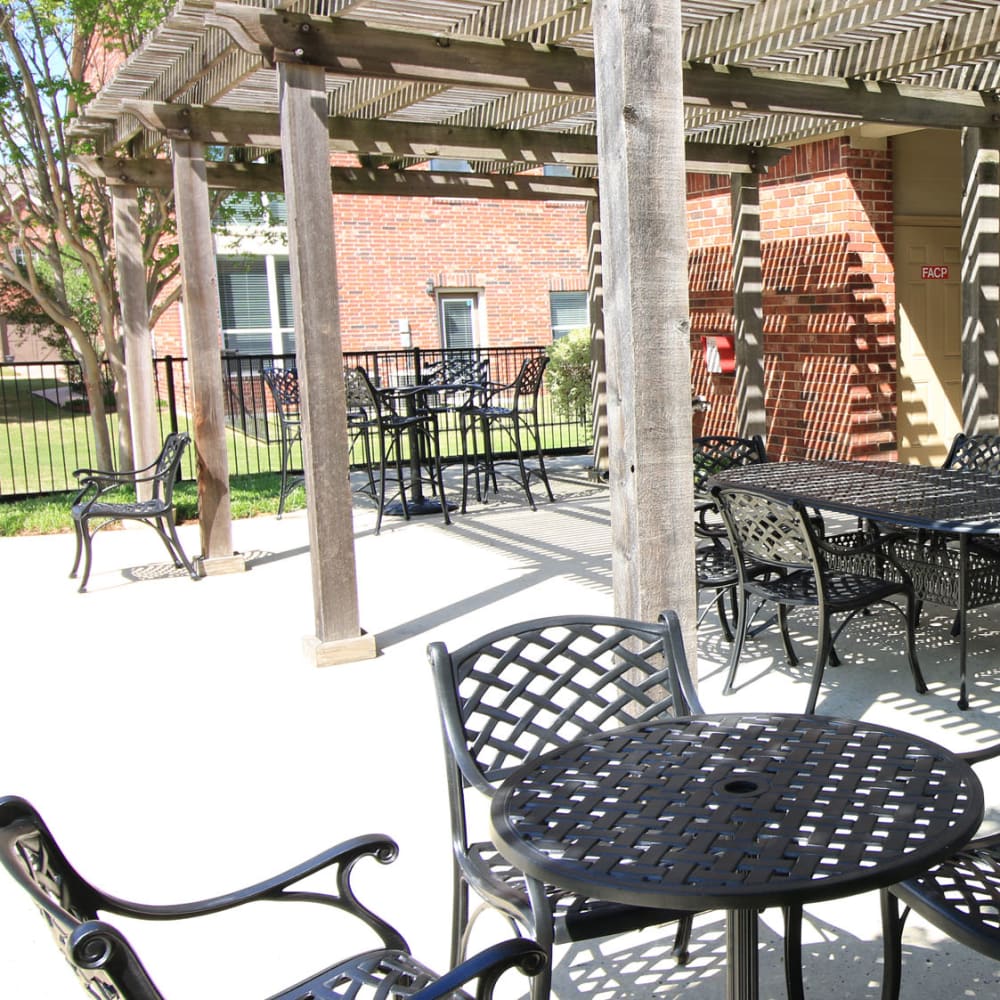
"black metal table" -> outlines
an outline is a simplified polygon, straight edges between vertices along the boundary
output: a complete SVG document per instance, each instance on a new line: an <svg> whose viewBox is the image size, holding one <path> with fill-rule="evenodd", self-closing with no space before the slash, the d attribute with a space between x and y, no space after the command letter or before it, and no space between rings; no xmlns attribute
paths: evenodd
<svg viewBox="0 0 1000 1000"><path fill-rule="evenodd" d="M385 506L385 513L394 516L440 513L442 509L442 501L434 497L428 497L423 493L422 465L429 460L423 453L419 437L414 428L410 430L410 440L411 496L407 503L405 513L401 500ZM418 402L424 396L441 394L472 393L482 389L481 385L461 383L442 383L392 387L380 390L385 394L403 402L407 417L415 416L427 404ZM457 504L449 502L448 510L456 510ZM446 408L438 408L437 412L446 412Z"/></svg>
<svg viewBox="0 0 1000 1000"><path fill-rule="evenodd" d="M727 909L727 996L732 1000L757 998L757 910L771 906L795 906L880 888L905 879L950 855L974 836L983 816L983 789L968 764L934 743L910 734L855 720L764 713L698 716L633 727L568 744L517 769L502 785L491 804L492 837L501 854L533 879L622 904L691 910Z"/></svg>
<svg viewBox="0 0 1000 1000"><path fill-rule="evenodd" d="M969 538L979 535L1000 535L1000 478L994 474L887 462L835 461L766 463L735 468L712 478L709 482L759 490L783 501L798 500L811 507L905 527L953 534L959 540L958 573L959 583L957 604L960 671L959 708L968 709L966 616L969 605L968 590Z"/></svg>

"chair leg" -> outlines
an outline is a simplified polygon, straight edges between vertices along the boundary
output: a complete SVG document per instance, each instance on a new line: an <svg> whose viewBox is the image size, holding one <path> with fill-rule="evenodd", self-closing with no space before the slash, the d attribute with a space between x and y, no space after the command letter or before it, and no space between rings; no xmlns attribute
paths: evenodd
<svg viewBox="0 0 1000 1000"><path fill-rule="evenodd" d="M467 511L468 488L470 471L469 460L470 456L469 445L469 436L471 431L472 457L473 466L477 460L476 449L475 417L468 421L464 412L459 412L459 428L461 440L462 458L462 492L460 510L463 515Z"/></svg>
<svg viewBox="0 0 1000 1000"><path fill-rule="evenodd" d="M917 658L916 649L916 630L919 613L919 603L913 596L908 596L905 616L907 633L907 656L917 693L926 693L928 689Z"/></svg>
<svg viewBox="0 0 1000 1000"><path fill-rule="evenodd" d="M902 948L902 934L908 910L900 914L898 898L887 888L883 888L880 893L881 901L883 945L883 979L881 995L882 1000L898 1000L901 984Z"/></svg>
<svg viewBox="0 0 1000 1000"><path fill-rule="evenodd" d="M749 600L747 595L741 592L737 604L737 623L734 642L731 649L727 674L723 690L724 695L733 693L737 666L744 646L749 624Z"/></svg>
<svg viewBox="0 0 1000 1000"><path fill-rule="evenodd" d="M85 523L81 523L81 529L83 533L84 565L80 584L78 588L79 593L85 592L86 586L89 579L92 559L92 534Z"/></svg>
<svg viewBox="0 0 1000 1000"><path fill-rule="evenodd" d="M173 519L171 518L164 518L163 520L174 550L175 561L175 565L179 567L183 565L191 578L197 580L199 576L197 571L192 563L188 558L180 542Z"/></svg>
<svg viewBox="0 0 1000 1000"><path fill-rule="evenodd" d="M817 637L817 651L813 669L813 674L805 712L810 715L814 713L820 690L825 666L830 656L832 644L829 615L821 611L819 633Z"/></svg>
<svg viewBox="0 0 1000 1000"><path fill-rule="evenodd" d="M512 436L520 475L521 483L530 507L533 511L537 509L534 499L531 493L528 472L524 460L520 434L521 421L518 415L514 414L512 418Z"/></svg>
<svg viewBox="0 0 1000 1000"><path fill-rule="evenodd" d="M780 630L782 641L786 656L786 661L789 666L797 666L799 662L799 658L795 652L790 636L787 623L787 607L784 605L779 605L778 610L778 617Z"/></svg>
<svg viewBox="0 0 1000 1000"><path fill-rule="evenodd" d="M804 993L802 959L802 928L803 910L801 904L783 907L783 912L785 925L784 952L786 989L788 1000L804 1000Z"/></svg>
<svg viewBox="0 0 1000 1000"><path fill-rule="evenodd" d="M72 567L68 577L73 578L76 576L79 566L83 549L83 538L81 524L79 519L74 518L75 544L75 555Z"/></svg>
<svg viewBox="0 0 1000 1000"><path fill-rule="evenodd" d="M535 449L538 462L538 474L544 485L549 501L553 503L555 499L552 492L544 462L544 458L541 444L540 429L538 424L537 411L534 415L534 426L533 430L535 443Z"/></svg>
<svg viewBox="0 0 1000 1000"><path fill-rule="evenodd" d="M281 450L281 474L279 503L277 519L281 519L283 513L288 492L288 473L289 453L290 451L284 426L282 427Z"/></svg>
<svg viewBox="0 0 1000 1000"><path fill-rule="evenodd" d="M720 624L726 641L731 643L734 639L733 632L728 619L728 613L726 607L726 598L727 592L732 599L733 588L728 588L716 592L716 604L719 616Z"/></svg>
<svg viewBox="0 0 1000 1000"><path fill-rule="evenodd" d="M678 919L678 923L672 953L678 964L682 966L687 964L689 957L689 950L693 924L693 914L685 914Z"/></svg>
<svg viewBox="0 0 1000 1000"><path fill-rule="evenodd" d="M451 950L450 961L453 968L462 962L465 958L464 951L465 933L469 922L469 889L459 870L457 863L453 863L453 894Z"/></svg>

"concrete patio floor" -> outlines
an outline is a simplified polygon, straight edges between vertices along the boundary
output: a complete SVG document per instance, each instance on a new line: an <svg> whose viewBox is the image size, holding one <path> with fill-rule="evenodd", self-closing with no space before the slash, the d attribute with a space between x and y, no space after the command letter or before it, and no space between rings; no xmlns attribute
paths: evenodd
<svg viewBox="0 0 1000 1000"><path fill-rule="evenodd" d="M162 903L198 899L251 884L360 832L385 832L399 840L401 856L390 867L362 866L357 873L364 899L405 933L415 953L439 969L446 966L450 915L449 835L440 739L425 648L435 638L456 646L503 623L554 613L612 613L609 515L606 489L589 481L583 460L560 460L553 471L560 501L531 512L513 490L444 526L439 517L387 521L376 538L373 511L358 499L355 518L362 625L376 635L381 655L373 661L319 669L306 665L301 643L314 632L305 512L235 522L234 543L248 558L249 572L192 582L165 562L159 540L146 528L110 531L98 538L88 594L66 577L73 550L71 535L1 539L4 721L0 731L0 794L21 794L37 805L74 864L95 883L119 897ZM953 749L973 749L1000 739L1000 611L971 615L972 709L957 711L956 645L945 609L928 608L918 647L930 693L915 695L902 652L902 619L882 612L856 622L837 645L845 664L828 672L818 711L876 721L928 736ZM199 922L124 927L165 996L192 1000L265 996L363 944L316 908L264 906ZM697 918L690 964L678 969L668 955L673 927L558 950L554 989L559 997L625 998L683 994L691 1000L724 996L724 919L713 912ZM805 987L810 997L876 998L883 978L877 893L808 907L804 936ZM738 693L720 695L727 649L711 612L699 635L700 691L707 710L802 710L807 688L805 669L786 667L773 629L756 639L740 668ZM83 995L29 901L7 879L0 879L0 976L4 996L70 1000ZM1000 965L947 940L914 916L906 929L902 996L995 998L1000 992ZM761 996L784 997L779 916L761 915ZM477 928L473 949L509 935L506 925L486 918ZM810 658L814 623L808 615L792 620L804 661ZM1000 768L982 766L988 806L1000 806ZM196 524L179 529L190 554L199 549Z"/></svg>

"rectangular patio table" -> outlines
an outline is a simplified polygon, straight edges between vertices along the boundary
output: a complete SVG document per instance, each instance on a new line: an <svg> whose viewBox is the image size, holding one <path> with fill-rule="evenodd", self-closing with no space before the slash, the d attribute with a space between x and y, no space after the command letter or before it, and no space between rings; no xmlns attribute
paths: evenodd
<svg viewBox="0 0 1000 1000"><path fill-rule="evenodd" d="M711 478L710 484L750 488L786 502L798 501L823 511L838 512L879 523L953 535L958 541L958 589L957 602L960 678L959 709L968 709L966 616L969 606L969 540L977 536L1000 536L1000 477L990 473L887 462L838 461L766 462L732 469Z"/></svg>
<svg viewBox="0 0 1000 1000"><path fill-rule="evenodd" d="M883 888L924 871L966 844L983 820L983 791L967 762L925 738L871 723L817 716L750 713L681 717L574 740L519 767L504 781L491 801L491 834L500 853L529 877L529 894L539 895L538 883L547 883L591 897L629 905L698 912L715 909L727 910L727 997L731 1000L756 1000L758 993L757 911L776 905L792 912L787 931L797 941L802 904ZM802 1000L800 967L787 975L792 1000Z"/></svg>

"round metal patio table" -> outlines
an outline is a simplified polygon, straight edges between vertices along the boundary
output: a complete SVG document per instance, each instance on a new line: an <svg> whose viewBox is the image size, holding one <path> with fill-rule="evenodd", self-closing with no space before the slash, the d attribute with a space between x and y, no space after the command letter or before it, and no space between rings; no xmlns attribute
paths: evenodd
<svg viewBox="0 0 1000 1000"><path fill-rule="evenodd" d="M984 815L981 785L969 765L937 744L914 735L865 722L824 717L763 713L698 716L627 728L600 737L574 741L517 769L503 783L491 804L492 835L499 852L533 879L622 904L698 911L727 909L727 996L733 1000L757 998L757 910L771 906L794 906L881 888L907 878L947 857L973 837Z"/></svg>

